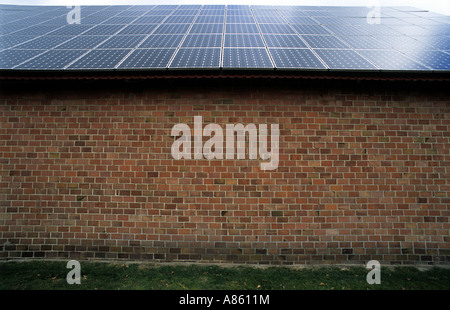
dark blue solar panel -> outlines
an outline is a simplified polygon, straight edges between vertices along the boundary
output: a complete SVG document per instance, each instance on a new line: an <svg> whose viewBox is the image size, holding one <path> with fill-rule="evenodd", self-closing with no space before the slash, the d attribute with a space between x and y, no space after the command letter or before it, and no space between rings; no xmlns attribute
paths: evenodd
<svg viewBox="0 0 450 310"><path fill-rule="evenodd" d="M176 53L175 57L170 65L170 68L218 68L220 64L220 48L182 48Z"/></svg>
<svg viewBox="0 0 450 310"><path fill-rule="evenodd" d="M295 35L263 35L263 36L268 47L283 47L302 48L306 48L307 46L303 42L299 36Z"/></svg>
<svg viewBox="0 0 450 310"><path fill-rule="evenodd" d="M91 49L97 46L104 41L110 37L111 36L89 36L81 35L75 37L68 41L54 48L59 49Z"/></svg>
<svg viewBox="0 0 450 310"><path fill-rule="evenodd" d="M308 43L311 48L348 48L348 46L343 42L341 40L334 36L328 35L303 35L302 38Z"/></svg>
<svg viewBox="0 0 450 310"><path fill-rule="evenodd" d="M379 68L385 70L427 70L428 68L414 61L397 51L391 50L358 50L357 52L374 64Z"/></svg>
<svg viewBox="0 0 450 310"><path fill-rule="evenodd" d="M155 24L131 24L120 30L119 35L124 35L131 34L129 35L142 34L149 34L159 25Z"/></svg>
<svg viewBox="0 0 450 310"><path fill-rule="evenodd" d="M171 58L175 51L173 47L172 49L137 49L132 52L118 67L118 69L131 69L154 68L166 68Z"/></svg>
<svg viewBox="0 0 450 310"><path fill-rule="evenodd" d="M226 24L226 33L233 33L252 34L259 34L260 32L256 24L245 23L243 24Z"/></svg>
<svg viewBox="0 0 450 310"><path fill-rule="evenodd" d="M259 24L259 26L261 30L262 33L267 34L295 34L295 31L287 24Z"/></svg>
<svg viewBox="0 0 450 310"><path fill-rule="evenodd" d="M231 15L227 14L226 18L226 22L227 24L232 23L255 23L255 20L251 14L249 15Z"/></svg>
<svg viewBox="0 0 450 310"><path fill-rule="evenodd" d="M187 32L190 26L189 24L162 24L152 33L157 34L183 34Z"/></svg>
<svg viewBox="0 0 450 310"><path fill-rule="evenodd" d="M16 67L18 69L24 69L45 70L64 69L68 65L86 52L86 50L50 50Z"/></svg>
<svg viewBox="0 0 450 310"><path fill-rule="evenodd" d="M225 48L223 58L223 67L226 68L271 68L273 67L266 49L262 48Z"/></svg>
<svg viewBox="0 0 450 310"><path fill-rule="evenodd" d="M131 24L158 24L162 22L165 18L165 16L142 16L133 21Z"/></svg>
<svg viewBox="0 0 450 310"><path fill-rule="evenodd" d="M200 24L194 23L191 28L189 33L193 34L198 33L221 33L219 34L223 33L223 24Z"/></svg>
<svg viewBox="0 0 450 310"><path fill-rule="evenodd" d="M450 70L450 54L440 51L403 51L407 56L420 63L434 70Z"/></svg>
<svg viewBox="0 0 450 310"><path fill-rule="evenodd" d="M270 49L270 52L274 60L276 68L296 68L319 69L326 69L326 66L308 49Z"/></svg>
<svg viewBox="0 0 450 310"><path fill-rule="evenodd" d="M101 49L97 50L93 50L91 51L69 66L68 69L112 69L132 50L128 49Z"/></svg>
<svg viewBox="0 0 450 310"><path fill-rule="evenodd" d="M41 49L45 50L53 48L62 43L71 39L71 37L69 36L42 36L17 46L14 48L21 49Z"/></svg>
<svg viewBox="0 0 450 310"><path fill-rule="evenodd" d="M218 47L220 48L222 44L222 35L220 34L189 34L191 35L187 35L181 47Z"/></svg>
<svg viewBox="0 0 450 310"><path fill-rule="evenodd" d="M164 48L177 47L180 43L182 40L184 36L182 35L151 35L138 47L141 48Z"/></svg>
<svg viewBox="0 0 450 310"><path fill-rule="evenodd" d="M182 23L180 24L185 23L190 24L194 21L195 17L196 16L187 16L183 15L181 16L173 15L175 16L170 16L165 19L164 23L170 24L171 23L175 24Z"/></svg>
<svg viewBox="0 0 450 310"><path fill-rule="evenodd" d="M51 31L51 35L69 35L73 36L78 35L85 32L94 27L96 27L94 25L74 24L69 24L71 25L66 25L52 32Z"/></svg>
<svg viewBox="0 0 450 310"><path fill-rule="evenodd" d="M313 51L315 51L328 66L329 68L334 69L378 69L374 65L358 54L354 50L334 49L317 49Z"/></svg>
<svg viewBox="0 0 450 310"><path fill-rule="evenodd" d="M83 33L85 35L110 35L114 34L126 26L124 25L98 25L94 27Z"/></svg>
<svg viewBox="0 0 450 310"><path fill-rule="evenodd" d="M8 50L0 51L0 68L3 69L10 69L38 55L39 54L45 52L41 50L23 50L12 49Z"/></svg>
<svg viewBox="0 0 450 310"><path fill-rule="evenodd" d="M252 34L226 34L225 37L225 47L264 47L264 43L260 35Z"/></svg>
<svg viewBox="0 0 450 310"><path fill-rule="evenodd" d="M319 25L311 25L295 24L290 25L300 34L330 34L330 32L323 27Z"/></svg>
<svg viewBox="0 0 450 310"><path fill-rule="evenodd" d="M17 45L21 44L27 41L32 40L36 37L34 36L20 36L8 35L4 35L0 37L0 49L6 48L10 48Z"/></svg>
<svg viewBox="0 0 450 310"><path fill-rule="evenodd" d="M139 43L145 39L147 37L144 35L116 35L118 36L113 36L109 39L97 47L103 49L109 48L113 49L118 48L132 48L136 47Z"/></svg>
<svg viewBox="0 0 450 310"><path fill-rule="evenodd" d="M10 33L17 36L27 35L38 36L53 32L54 31L61 27L62 26L52 26L48 25L44 26L37 25L30 27L20 30L13 32ZM59 33L54 33L58 34L59 36ZM65 34L60 34L62 35L64 35ZM6 32L1 32L4 33Z"/></svg>
<svg viewBox="0 0 450 310"><path fill-rule="evenodd" d="M219 23L224 23L225 17L222 15L207 15L203 16L198 16L195 21L197 23L206 23L210 24Z"/></svg>

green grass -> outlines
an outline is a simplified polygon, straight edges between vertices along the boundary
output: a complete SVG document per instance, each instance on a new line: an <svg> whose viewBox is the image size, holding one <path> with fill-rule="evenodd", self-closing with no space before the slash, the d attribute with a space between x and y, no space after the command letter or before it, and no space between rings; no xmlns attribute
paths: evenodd
<svg viewBox="0 0 450 310"><path fill-rule="evenodd" d="M434 267L425 271L410 267L381 267L381 285L370 285L365 281L368 270L363 267L325 267L303 268L275 267L259 268L239 266L233 267L228 267L197 265L177 265L123 264L119 263L81 262L81 285L69 285L66 281L67 273L71 270L66 268L66 262L32 261L28 262L0 262L0 290L52 290L56 289L117 290L248 290L362 290L371 289L394 290L448 290L450 286L450 269Z"/></svg>

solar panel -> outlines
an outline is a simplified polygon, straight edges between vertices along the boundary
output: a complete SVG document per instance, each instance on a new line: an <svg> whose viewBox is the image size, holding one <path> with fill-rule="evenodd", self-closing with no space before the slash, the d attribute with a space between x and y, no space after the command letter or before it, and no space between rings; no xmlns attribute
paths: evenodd
<svg viewBox="0 0 450 310"><path fill-rule="evenodd" d="M294 24L290 25L300 34L330 34L330 32L326 29L323 27L319 25L315 25Z"/></svg>
<svg viewBox="0 0 450 310"><path fill-rule="evenodd" d="M408 51L401 51L406 55L416 61L421 63L430 68L434 70L450 70L450 54L440 51L420 51L410 50Z"/></svg>
<svg viewBox="0 0 450 310"><path fill-rule="evenodd" d="M303 35L302 38L308 43L311 48L348 48L346 44L336 37L331 35Z"/></svg>
<svg viewBox="0 0 450 310"><path fill-rule="evenodd" d="M128 48L132 48L136 47L139 43L145 39L147 37L144 35L116 35L118 36L113 36L109 39L100 45L98 48L105 49Z"/></svg>
<svg viewBox="0 0 450 310"><path fill-rule="evenodd" d="M0 51L0 66L1 68L10 69L30 59L31 59L39 54L45 52L41 50L28 50L12 49L8 49L10 50L6 50Z"/></svg>
<svg viewBox="0 0 450 310"><path fill-rule="evenodd" d="M41 49L45 50L53 48L58 45L62 43L71 39L71 36L43 36L34 39L25 43L18 45L14 48L21 49Z"/></svg>
<svg viewBox="0 0 450 310"><path fill-rule="evenodd" d="M181 48L177 53L175 57L170 65L171 68L215 68L219 67L220 63L220 48Z"/></svg>
<svg viewBox="0 0 450 310"><path fill-rule="evenodd" d="M268 47L282 47L301 48L305 48L307 47L300 37L296 35L263 35L265 41Z"/></svg>
<svg viewBox="0 0 450 310"><path fill-rule="evenodd" d="M159 25L157 24L131 24L123 28L122 28L118 34L121 35L126 35L128 34L132 35L141 34L148 34L152 33L154 29Z"/></svg>
<svg viewBox="0 0 450 310"><path fill-rule="evenodd" d="M262 48L224 48L223 65L224 68L271 68L273 67L266 49Z"/></svg>
<svg viewBox="0 0 450 310"><path fill-rule="evenodd" d="M223 33L223 24L198 24L196 23L192 25L192 26L189 33L193 34L198 33L211 33L209 34L218 33Z"/></svg>
<svg viewBox="0 0 450 310"><path fill-rule="evenodd" d="M311 50L307 49L270 49L270 52L274 60L276 68L294 68L317 69L326 69L326 67L314 54Z"/></svg>
<svg viewBox="0 0 450 310"><path fill-rule="evenodd" d="M118 67L120 69L130 69L153 68L166 68L171 58L175 51L173 47L172 49L137 49L132 52Z"/></svg>
<svg viewBox="0 0 450 310"><path fill-rule="evenodd" d="M327 65L332 69L378 69L368 61L353 50L337 49L318 49L314 50Z"/></svg>
<svg viewBox="0 0 450 310"><path fill-rule="evenodd" d="M225 37L225 47L264 47L264 43L261 37L261 35L257 34L226 34Z"/></svg>
<svg viewBox="0 0 450 310"><path fill-rule="evenodd" d="M73 61L75 60L86 52L86 50L50 50L14 68L19 69L49 70L62 69Z"/></svg>
<svg viewBox="0 0 450 310"><path fill-rule="evenodd" d="M132 50L128 49L99 49L97 50L93 50L88 53L72 64L67 69L112 69Z"/></svg>
<svg viewBox="0 0 450 310"><path fill-rule="evenodd" d="M138 47L141 48L167 48L176 47L179 45L182 40L184 36L182 35L151 35Z"/></svg>
<svg viewBox="0 0 450 310"><path fill-rule="evenodd" d="M246 23L240 24L236 24L230 23L232 24L226 24L226 33L233 33L252 34L259 34L260 32L256 24Z"/></svg>
<svg viewBox="0 0 450 310"><path fill-rule="evenodd" d="M181 47L218 47L220 48L222 44L222 35L216 34L189 34L191 35L187 35Z"/></svg>
<svg viewBox="0 0 450 310"><path fill-rule="evenodd" d="M72 39L61 44L54 48L59 49L91 49L95 47L107 39L111 37L109 36L89 36L82 35L74 37Z"/></svg>
<svg viewBox="0 0 450 310"><path fill-rule="evenodd" d="M189 24L162 24L152 33L157 34L183 34L187 32L190 26Z"/></svg>
<svg viewBox="0 0 450 310"><path fill-rule="evenodd" d="M372 70L402 70L406 71L425 70L450 70L450 17L428 11L406 7L382 7L380 24L368 23L367 16L371 9L366 7L255 5L155 5L81 6L81 24L69 24L66 19L69 9L64 6L16 6L0 5L0 69L47 70L75 69L79 70L102 69L194 69L198 68L255 69Z"/></svg>
<svg viewBox="0 0 450 310"><path fill-rule="evenodd" d="M386 70L426 70L430 68L428 68L416 62L397 51L393 50L358 50L357 52L364 57L381 69Z"/></svg>

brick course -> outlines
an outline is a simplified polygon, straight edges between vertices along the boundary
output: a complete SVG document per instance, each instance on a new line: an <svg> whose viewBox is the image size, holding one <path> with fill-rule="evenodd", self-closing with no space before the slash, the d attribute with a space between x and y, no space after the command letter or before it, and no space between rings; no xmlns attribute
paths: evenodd
<svg viewBox="0 0 450 310"><path fill-rule="evenodd" d="M5 83L0 95L0 258L44 258L109 259L285 264L356 263L374 259L391 264L450 264L450 153L450 95L447 85L437 83L296 81L288 80L180 80L123 82L79 81ZM178 123L188 123L193 129L193 117L203 115L203 124L216 123L222 126L235 123L280 124L280 158L278 170L262 172L259 160L174 160L171 155L171 128Z"/></svg>

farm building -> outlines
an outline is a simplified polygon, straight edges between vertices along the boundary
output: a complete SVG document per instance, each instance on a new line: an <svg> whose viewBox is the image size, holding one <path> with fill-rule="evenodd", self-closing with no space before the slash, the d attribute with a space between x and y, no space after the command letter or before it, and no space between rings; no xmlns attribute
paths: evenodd
<svg viewBox="0 0 450 310"><path fill-rule="evenodd" d="M450 255L450 17L408 7L382 7L375 11L366 7L203 5L104 6L61 7L0 5L0 258L51 258L215 262L263 264L347 264L377 260L384 264L449 264Z"/></svg>

